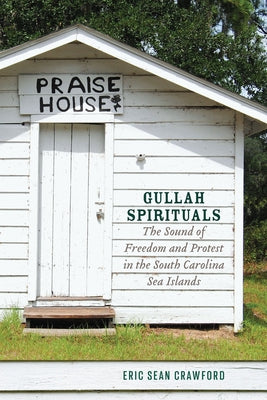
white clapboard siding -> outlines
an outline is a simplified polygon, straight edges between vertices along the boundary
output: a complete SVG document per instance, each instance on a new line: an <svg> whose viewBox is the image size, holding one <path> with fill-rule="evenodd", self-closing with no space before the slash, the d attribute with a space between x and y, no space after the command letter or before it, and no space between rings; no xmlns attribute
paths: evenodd
<svg viewBox="0 0 267 400"><path fill-rule="evenodd" d="M23 159L24 160L4 159L0 159L0 174L2 175L17 176L24 175L29 175L29 160ZM0 152L1 150L1 143L0 145Z"/></svg>
<svg viewBox="0 0 267 400"><path fill-rule="evenodd" d="M9 158L13 159L20 158L29 158L29 144L27 143L12 143L10 142L6 143L0 142L0 158L9 159Z"/></svg>
<svg viewBox="0 0 267 400"><path fill-rule="evenodd" d="M0 258L3 259L27 259L28 255L28 244L26 243L2 243L1 241L0 246Z"/></svg>
<svg viewBox="0 0 267 400"><path fill-rule="evenodd" d="M170 239L175 240L179 239L202 240L202 231L205 240L234 240L233 224L209 224L201 223L195 226L195 223L181 224L169 224L163 223L160 225L153 223L142 225L138 223L122 223L113 225L113 239L141 239L139 238L151 239L155 238L160 239Z"/></svg>
<svg viewBox="0 0 267 400"><path fill-rule="evenodd" d="M21 125L23 124L4 124L0 123L0 142L10 141L11 142L29 142L30 138L30 135L29 124Z"/></svg>
<svg viewBox="0 0 267 400"><path fill-rule="evenodd" d="M0 209L4 209L25 210L29 208L29 198L28 193L0 193ZM1 226L1 222L0 220L0 224Z"/></svg>
<svg viewBox="0 0 267 400"><path fill-rule="evenodd" d="M13 90L17 90L17 76L0 76L0 91Z"/></svg>
<svg viewBox="0 0 267 400"><path fill-rule="evenodd" d="M28 239L28 228L24 227L4 227L0 226L0 247L2 243L27 243Z"/></svg>
<svg viewBox="0 0 267 400"><path fill-rule="evenodd" d="M15 226L19 226L23 227L29 225L29 220L28 211L26 210L0 210L0 225L3 226L11 226L9 227Z"/></svg>
<svg viewBox="0 0 267 400"><path fill-rule="evenodd" d="M17 292L27 293L27 288L28 278L23 276L2 276L0 280L0 292L10 292L8 293Z"/></svg>
<svg viewBox="0 0 267 400"><path fill-rule="evenodd" d="M166 141L150 140L149 141L133 140L129 141L125 140L116 140L114 144L114 152L116 156L134 156L141 153L147 156L176 156L185 157L200 156L198 157L234 156L234 143L231 141L220 140L216 141L204 140L170 140ZM141 164L145 171L146 163Z"/></svg>
<svg viewBox="0 0 267 400"><path fill-rule="evenodd" d="M209 108L211 110L198 108L175 108L145 107L124 107L124 111L123 115L115 115L115 123L127 123L131 122L136 123L136 121L143 122L149 122L153 123L160 122L189 122L210 124L233 125L234 123L234 112L231 110L226 110L222 108Z"/></svg>
<svg viewBox="0 0 267 400"><path fill-rule="evenodd" d="M230 140L234 140L234 131L233 126L225 125L208 125L198 124L193 121L192 122L182 123L183 122L163 123L159 122L154 124L143 124L139 123L127 124L121 124L115 125L114 136L115 140L120 139L149 140L175 139L190 140L194 139L203 140L216 140L221 139Z"/></svg>
<svg viewBox="0 0 267 400"><path fill-rule="evenodd" d="M153 389L152 391L142 392L131 391L101 392L100 391L86 392L77 391L61 392L0 392L0 400L136 400L137 394L139 400L185 400L184 392L179 392L163 391L157 392ZM225 391L190 391L186 390L186 400L251 400L251 392L241 392L233 391L229 392ZM266 392L253 392L253 400L266 400Z"/></svg>
<svg viewBox="0 0 267 400"><path fill-rule="evenodd" d="M114 207L113 218L113 222L126 222L128 221L157 223L166 222L167 218L167 213L166 215L165 210L174 210L179 209L180 211L177 215L177 220L174 219L175 214L170 211L168 217L171 222L183 222L183 210L190 210L185 212L185 218L188 219L188 223L193 224L191 223L199 222L203 223L205 217L208 221L207 222L214 223L213 218L213 210L217 210L216 214L220 213L220 220L224 223L234 223L234 211L232 207L226 208L214 209L211 207L201 207L200 208L198 204L188 207L188 205L176 205L164 206L164 205L152 207L148 205L143 205L141 210L147 211L145 215L141 214L139 215L138 211L134 208L130 206L124 207ZM193 217L195 210L197 210L200 221L194 220ZM161 221L160 217L156 214L153 209L158 210L163 212L159 215L162 215L163 221ZM132 215L134 214L135 218L134 221ZM218 221L215 220L217 226Z"/></svg>
<svg viewBox="0 0 267 400"><path fill-rule="evenodd" d="M146 92L128 91L124 91L124 105L128 107L136 107L159 106L167 107L172 106L213 106L217 104L217 103L209 99L195 94L191 92L186 93L164 92Z"/></svg>
<svg viewBox="0 0 267 400"><path fill-rule="evenodd" d="M185 171L188 173L233 173L234 161L234 157L212 157L208 158L200 157L153 157L147 156L144 161L138 161L136 157L132 156L133 157L115 157L114 162L114 172L130 172L128 173L159 172L182 173Z"/></svg>
<svg viewBox="0 0 267 400"><path fill-rule="evenodd" d="M0 192L7 192L14 193L12 192L19 193L25 193L29 192L29 178L25 176L0 176Z"/></svg>
<svg viewBox="0 0 267 400"><path fill-rule="evenodd" d="M51 60L36 59L32 60L27 60L22 62L17 65L13 65L8 68L9 75L22 74L46 74L50 73L54 74L59 73L73 73L75 71L76 74L82 73L89 74L100 74L107 73L128 74L143 74L143 70L125 63L123 63L119 60L113 59L99 60L90 59L74 60Z"/></svg>
<svg viewBox="0 0 267 400"><path fill-rule="evenodd" d="M0 293L0 309L16 307L17 308L24 308L27 303L27 294L25 293Z"/></svg>
<svg viewBox="0 0 267 400"><path fill-rule="evenodd" d="M8 123L12 122L13 124L22 123L29 123L30 121L30 116L28 115L20 115L19 109L18 107L14 108L2 107L4 108L0 108L0 120L1 124Z"/></svg>
<svg viewBox="0 0 267 400"><path fill-rule="evenodd" d="M208 307L212 306L215 307L234 307L234 298L233 291L222 291L218 292L212 291L205 291L205 295L199 291L188 291L188 292L176 290L177 291L157 291L155 295L155 291L141 290L132 291L126 290L113 290L112 297L112 305L118 307L128 306L129 307L142 307L145 305L148 307Z"/></svg>
<svg viewBox="0 0 267 400"><path fill-rule="evenodd" d="M81 43L76 42L74 43L70 43L63 46L42 54L38 55L37 59L44 59L47 61L53 59L57 60L62 59L67 59L70 63L70 60L83 59L88 59L101 58L103 63L108 59L112 59L112 57L107 54L90 47Z"/></svg>
<svg viewBox="0 0 267 400"><path fill-rule="evenodd" d="M149 256L153 255L154 256L160 255L161 256L174 256L178 255L183 256L216 257L229 257L233 256L233 241L221 241L223 240L215 241L216 240L211 241L173 240L161 240L155 239L153 240L131 240L127 241L123 240L113 240L113 255L116 256Z"/></svg>
<svg viewBox="0 0 267 400"><path fill-rule="evenodd" d="M17 92L13 92L7 91L6 92L0 91L0 107L15 107L19 106L19 100Z"/></svg>
<svg viewBox="0 0 267 400"><path fill-rule="evenodd" d="M153 92L158 91L175 91L189 92L185 88L172 84L172 83L158 77L151 75L142 75L137 76L130 76L125 75L123 85L125 90L145 91L149 91L149 90Z"/></svg>
<svg viewBox="0 0 267 400"><path fill-rule="evenodd" d="M28 261L26 260L18 260L10 259L8 260L0 260L0 275L2 276L6 275L11 276L26 276L28 273Z"/></svg>
<svg viewBox="0 0 267 400"><path fill-rule="evenodd" d="M202 308L200 307L191 308L187 307L172 307L174 308L162 307L158 308L152 307L116 307L115 323L120 324L138 323L143 324L160 324L164 321L168 321L168 323L179 324L179 323L186 324L192 324L196 323L201 324L209 323L216 324L230 324L234 322L233 307L213 307L215 308L207 307Z"/></svg>
<svg viewBox="0 0 267 400"><path fill-rule="evenodd" d="M132 290L146 290L150 291L153 290L157 291L161 290L170 291L175 291L179 290L184 291L201 290L215 290L219 291L224 290L233 290L234 288L233 275L220 275L219 277L213 274L207 274L199 276L195 279L197 274L171 274L167 275L163 274L140 274L136 273L130 274L119 274L113 273L113 290L117 289ZM166 285L170 278L174 281L181 282L180 284L172 285ZM185 283L188 282L197 282L198 284Z"/></svg>
<svg viewBox="0 0 267 400"><path fill-rule="evenodd" d="M142 190L114 190L113 201L115 206L145 206L144 195L147 192ZM230 190L225 190L222 196L221 191L209 190L203 194L204 200L204 204L211 207L220 206L228 207L234 205L234 191ZM151 197L151 200L149 200L149 206L160 206L155 201L155 197L154 191L149 190L150 195L145 195ZM188 192L183 191L176 188L175 191L179 193L179 199L185 199ZM161 188L156 191L158 196L159 196L158 192L161 192L163 196L163 199L165 199L164 192ZM172 191L168 193L169 199L173 199L174 195ZM193 198L194 194L194 191L190 191L190 194Z"/></svg>
<svg viewBox="0 0 267 400"><path fill-rule="evenodd" d="M125 189L168 190L177 190L177 186L181 190L229 190L234 190L234 175L228 174L186 174L188 173L180 174L170 174L166 173L158 174L151 174L147 173L139 174L120 174L116 173L114 176L114 189Z"/></svg>
<svg viewBox="0 0 267 400"><path fill-rule="evenodd" d="M207 257L187 257L179 256L179 258L174 256L170 257L164 257L164 255L159 257L154 256L146 257L136 257L120 256L113 257L113 273L122 273L126 274L135 272L141 274L146 274L150 272L164 274L177 273L175 274L186 273L190 274L194 273L201 274L211 273L216 274L231 274L234 272L233 263L233 258Z"/></svg>

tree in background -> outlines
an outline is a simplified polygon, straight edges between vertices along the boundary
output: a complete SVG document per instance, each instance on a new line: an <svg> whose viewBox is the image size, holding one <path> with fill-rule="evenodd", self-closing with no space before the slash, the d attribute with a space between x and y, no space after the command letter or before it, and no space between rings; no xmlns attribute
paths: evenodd
<svg viewBox="0 0 267 400"><path fill-rule="evenodd" d="M245 95L266 105L267 101L267 77L266 40L267 29L265 25L267 18L267 13L261 6L262 0L60 0L0 0L0 49L5 49L60 29L75 23L81 23L105 33L118 40L155 56L197 76L204 78L233 92ZM253 243L252 236L253 230L258 229L257 238L264 231L261 227L264 223L267 227L266 190L266 140L264 136L246 140L245 167L245 223L248 227L246 236L248 243Z"/></svg>

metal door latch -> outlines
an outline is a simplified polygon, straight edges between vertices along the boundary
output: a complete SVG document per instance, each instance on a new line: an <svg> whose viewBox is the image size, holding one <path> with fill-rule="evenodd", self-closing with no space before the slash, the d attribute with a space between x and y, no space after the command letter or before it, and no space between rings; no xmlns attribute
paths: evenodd
<svg viewBox="0 0 267 400"><path fill-rule="evenodd" d="M97 218L98 220L103 219L104 219L104 213L102 209L99 209L96 213Z"/></svg>

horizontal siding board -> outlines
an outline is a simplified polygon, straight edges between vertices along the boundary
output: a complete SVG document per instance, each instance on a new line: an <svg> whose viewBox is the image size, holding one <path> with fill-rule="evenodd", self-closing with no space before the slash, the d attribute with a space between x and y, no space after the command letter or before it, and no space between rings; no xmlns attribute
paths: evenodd
<svg viewBox="0 0 267 400"><path fill-rule="evenodd" d="M9 227L15 226L24 227L29 225L29 220L28 211L24 210L0 210L0 225L3 226L11 226Z"/></svg>
<svg viewBox="0 0 267 400"><path fill-rule="evenodd" d="M207 158L201 157L148 157L143 161L139 162L136 157L115 157L114 162L114 172L121 172L137 173L148 172L174 172L181 173L185 172L196 173L233 173L234 167L234 158L226 157L211 157Z"/></svg>
<svg viewBox="0 0 267 400"><path fill-rule="evenodd" d="M26 176L18 176L20 177L12 176L0 176L0 193L3 192L7 192L14 193L12 192L21 193L25 193L29 192L29 178Z"/></svg>
<svg viewBox="0 0 267 400"><path fill-rule="evenodd" d="M0 91L13 90L17 90L17 76L0 76Z"/></svg>
<svg viewBox="0 0 267 400"><path fill-rule="evenodd" d="M114 190L113 197L113 201L115 206L144 206L144 195L147 191L140 190ZM204 195L204 199L205 205L212 206L223 206L228 207L234 205L234 191L226 190L223 194L223 199L221 191L205 191ZM160 205L155 203L155 195L153 191L149 191L151 192L151 203L148 205L157 207ZM187 192L183 191L177 190L181 199L185 199ZM169 192L169 198L172 199L174 198L173 192ZM194 194L194 192L190 192L192 197Z"/></svg>
<svg viewBox="0 0 267 400"><path fill-rule="evenodd" d="M218 308L214 307L196 308L183 307L179 308L170 308L166 307L162 308L143 307L115 307L115 323L119 324L134 323L140 323L159 324L169 322L167 323L180 324L192 324L196 323L201 324L209 323L216 324L216 323L223 324L230 324L234 322L233 307Z"/></svg>
<svg viewBox="0 0 267 400"><path fill-rule="evenodd" d="M132 291L126 290L123 291L119 290L113 290L112 295L112 306L149 307L208 307L212 304L213 307L234 307L234 296L232 291L223 291L219 292L211 291L205 291L205 296L203 293L196 291L184 292L186 291L157 291L157 292L141 290Z"/></svg>
<svg viewBox="0 0 267 400"><path fill-rule="evenodd" d="M227 290L233 290L234 288L233 275L224 275L208 274L199 276L195 274L182 274L178 275L172 274L167 275L163 274L117 274L113 273L113 284L112 286L113 290L123 290L142 290L155 291L164 290L168 292L171 291L189 291L196 290L202 291L202 295L204 296L206 290L214 290L218 291ZM165 285L169 281L169 277L181 283L180 285ZM186 281L189 282L198 281L199 285L183 284L182 283ZM160 284L161 280L163 284Z"/></svg>
<svg viewBox="0 0 267 400"><path fill-rule="evenodd" d="M164 239L173 240L182 239L199 240L200 235L199 231L204 232L204 236L206 240L234 240L234 224L212 224L206 225L202 223L197 225L192 223L186 224L177 223L169 224L164 223L160 224L142 224L138 223L122 223L113 225L113 239L141 239L139 238L153 239L157 236L157 239Z"/></svg>
<svg viewBox="0 0 267 400"><path fill-rule="evenodd" d="M10 124L4 124L0 123L0 142L4 141L17 142L29 142L30 138L30 133L29 126L28 124L24 125L20 124L13 124L11 119Z"/></svg>
<svg viewBox="0 0 267 400"><path fill-rule="evenodd" d="M142 210L146 211L146 215L140 214L140 219L138 216L138 209L132 208L131 206L125 207L114 207L113 220L115 222L127 222L128 214L131 219L133 214L135 218L135 222L139 220L142 222L161 222L160 217L155 214L155 210L159 210L164 221L166 221L167 217L165 217L165 210L169 209L174 210L179 209L180 213L177 213L177 221L174 220L174 215L170 210L169 217L170 222L176 222L183 223L183 216L182 212L184 209L187 210L185 216L190 219L187 221L192 224L193 222L197 222L199 221L193 221L194 212L196 208L191 207L175 205L168 207L158 207L142 206ZM233 208L220 208L220 221L224 223L234 223L234 212ZM197 204L197 211L201 222L203 222L203 217L205 214L206 218L211 220L207 222L212 223L213 213L213 208L199 207Z"/></svg>
<svg viewBox="0 0 267 400"><path fill-rule="evenodd" d="M44 74L69 73L73 74L73 70L77 74L81 73L92 74L102 74L107 72L112 73L131 75L129 74L139 74L143 75L143 70L121 61L117 59L105 59L104 63L103 60L91 59L69 60L61 60L63 59L56 60L38 59L30 60L32 59L21 62L17 65L13 65L8 68L8 72L10 75L21 74Z"/></svg>
<svg viewBox="0 0 267 400"><path fill-rule="evenodd" d="M203 141L197 140L172 140L164 141L152 140L148 141L132 140L130 142L126 140L116 140L114 144L114 152L116 156L134 156L141 153L150 156L172 156L191 157L195 156L204 157L211 157L226 156L224 157L234 156L234 143L231 141L213 141L207 140ZM142 168L146 169L146 163L144 163Z"/></svg>
<svg viewBox="0 0 267 400"><path fill-rule="evenodd" d="M164 107L173 106L213 106L217 104L217 103L209 99L191 92L186 93L164 92L160 92L156 91L154 92L146 92L128 91L124 91L124 105L130 107L162 106Z"/></svg>
<svg viewBox="0 0 267 400"><path fill-rule="evenodd" d="M115 123L127 123L131 122L136 123L136 121L143 122L154 122L152 123L161 122L190 122L194 121L195 124L200 123L224 125L234 125L234 111L230 110L226 110L223 108L212 108L208 109L196 108L171 108L149 107L124 107L124 113L121 115L115 115Z"/></svg>
<svg viewBox="0 0 267 400"><path fill-rule="evenodd" d="M11 210L11 209L18 210L25 210L29 208L29 197L28 193L0 193L0 209L4 209ZM0 220L0 224L1 226L1 222Z"/></svg>
<svg viewBox="0 0 267 400"><path fill-rule="evenodd" d="M12 143L10 142L6 143L0 142L0 158L3 159L10 159L23 158L29 158L29 143Z"/></svg>
<svg viewBox="0 0 267 400"><path fill-rule="evenodd" d="M225 125L227 126L215 125L201 125L197 124L193 121L186 124L181 122L165 123L157 122L159 123L143 124L139 123L127 124L121 124L115 125L114 132L114 136L115 140L118 139L151 140L174 139L186 139L190 140L194 139L203 140L215 140L219 139L232 140L234 139L234 131L233 126Z"/></svg>
<svg viewBox="0 0 267 400"><path fill-rule="evenodd" d="M9 260L0 260L0 275L3 276L26 276L28 273L28 261L26 260L17 260L11 259Z"/></svg>
<svg viewBox="0 0 267 400"><path fill-rule="evenodd" d="M143 75L143 74L139 76L124 76L124 80L123 87L124 85L124 90L147 91L149 90L154 91L156 90L161 91L184 91L182 92L188 91L182 87L172 84L172 83L158 77L151 75Z"/></svg>
<svg viewBox="0 0 267 400"><path fill-rule="evenodd" d="M27 294L25 293L0 293L0 307L1 309L8 308L12 308L14 307L19 308L23 308L28 303Z"/></svg>
<svg viewBox="0 0 267 400"><path fill-rule="evenodd" d="M7 123L11 123L15 124L20 123L29 123L30 121L30 116L23 115L20 115L18 107L14 108L2 107L4 108L0 108L0 120L1 124Z"/></svg>
<svg viewBox="0 0 267 400"><path fill-rule="evenodd" d="M233 241L211 241L203 240L199 241L195 240L169 240L171 241L154 239L155 240L131 240L127 241L123 240L113 240L113 255L116 256L159 256L179 256L184 256L197 257L195 256L204 257L233 257Z"/></svg>
<svg viewBox="0 0 267 400"><path fill-rule="evenodd" d="M27 293L27 287L28 279L27 277L17 276L2 276L0 280L0 292L6 293L4 292L6 292L10 293L15 292Z"/></svg>
<svg viewBox="0 0 267 400"><path fill-rule="evenodd" d="M233 263L233 258L207 257L178 257L150 256L145 258L141 256L137 257L113 257L113 264L112 271L115 273L132 274L130 273L146 274L149 272L153 273L168 274L172 273L173 274L185 273L190 274L194 273L201 274L213 273L216 274L231 274L234 272ZM139 267L142 266L142 269Z"/></svg>
<svg viewBox="0 0 267 400"><path fill-rule="evenodd" d="M11 159L13 160L7 159L0 159L0 174L3 175L16 176L25 175L29 175L29 160L21 160L15 159L17 160ZM0 152L1 150L1 143L0 145Z"/></svg>
<svg viewBox="0 0 267 400"><path fill-rule="evenodd" d="M24 243L28 242L28 228L24 227L4 227L0 226L0 248L2 243Z"/></svg>
<svg viewBox="0 0 267 400"><path fill-rule="evenodd" d="M28 257L28 244L26 243L0 243L0 259L27 259Z"/></svg>
<svg viewBox="0 0 267 400"><path fill-rule="evenodd" d="M5 91L6 92L0 91L0 107L18 107L19 105L19 99L18 97L17 92Z"/></svg>
<svg viewBox="0 0 267 400"><path fill-rule="evenodd" d="M139 174L122 174L114 173L114 189L129 189L158 190L177 190L178 187L181 190L202 190L200 191L209 190L234 190L234 175L228 174L170 174L166 173L160 174L151 174L147 173ZM1 187L1 180L0 182L0 189Z"/></svg>

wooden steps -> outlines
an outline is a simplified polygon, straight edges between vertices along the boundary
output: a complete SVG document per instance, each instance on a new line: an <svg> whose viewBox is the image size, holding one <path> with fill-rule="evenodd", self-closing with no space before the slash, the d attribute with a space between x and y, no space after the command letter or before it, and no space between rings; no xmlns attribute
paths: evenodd
<svg viewBox="0 0 267 400"><path fill-rule="evenodd" d="M27 319L111 319L115 317L114 309L110 307L61 307L57 306L53 307L47 307L25 307L23 316Z"/></svg>

